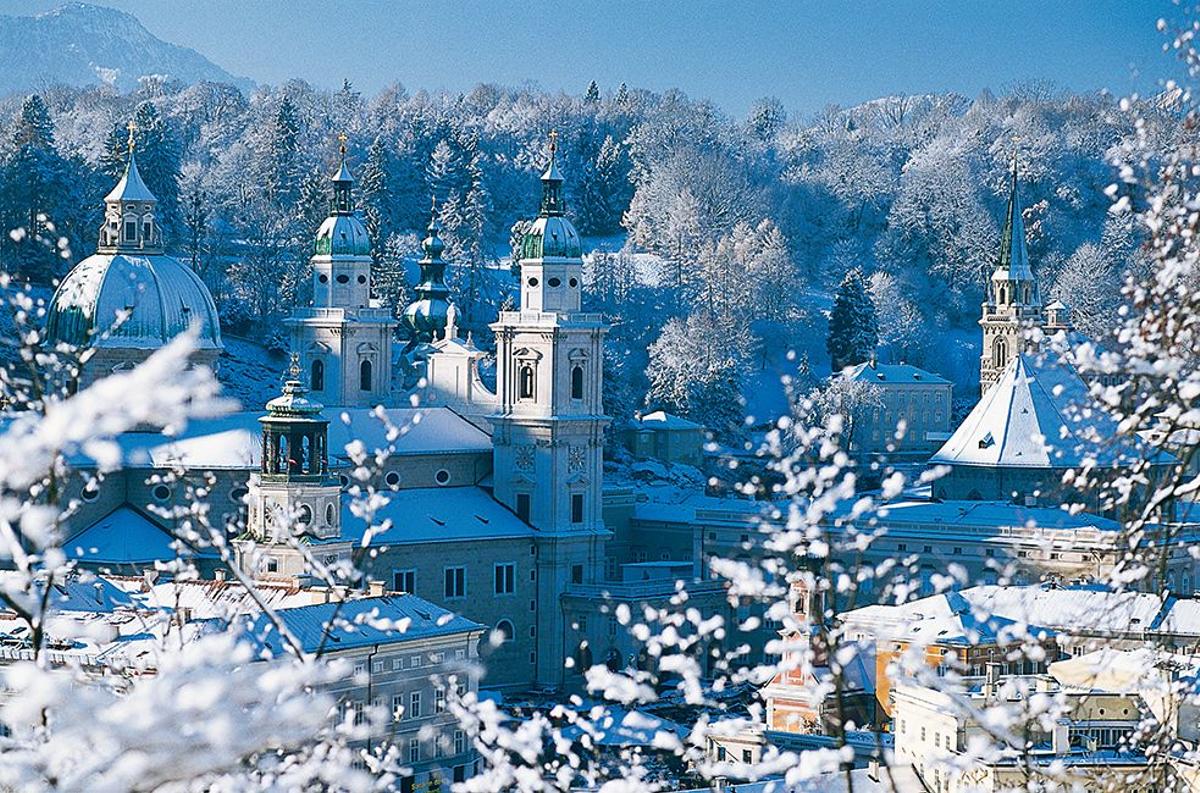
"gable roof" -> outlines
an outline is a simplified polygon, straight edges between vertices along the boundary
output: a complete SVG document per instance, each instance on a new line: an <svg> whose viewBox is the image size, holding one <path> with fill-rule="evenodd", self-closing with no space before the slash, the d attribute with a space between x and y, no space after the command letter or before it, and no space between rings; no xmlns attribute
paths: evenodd
<svg viewBox="0 0 1200 793"><path fill-rule="evenodd" d="M928 383L933 384L950 384L950 381L936 374L908 364L887 364L873 363L868 361L859 364L851 368L845 375L848 379L879 384L895 383L910 384Z"/></svg>
<svg viewBox="0 0 1200 793"><path fill-rule="evenodd" d="M1010 361L998 382L993 385L929 462L942 464L1032 468L1070 468L1091 460L1106 466L1138 459L1145 453L1140 444L1118 434L1116 421L1090 396L1088 387L1069 363L1034 354L1019 354ZM1167 462L1166 454L1155 452L1158 461Z"/></svg>
<svg viewBox="0 0 1200 793"><path fill-rule="evenodd" d="M174 559L177 554L171 546L172 536L142 513L126 505L117 508L75 535L63 545L68 557L86 563L97 563L134 565Z"/></svg>

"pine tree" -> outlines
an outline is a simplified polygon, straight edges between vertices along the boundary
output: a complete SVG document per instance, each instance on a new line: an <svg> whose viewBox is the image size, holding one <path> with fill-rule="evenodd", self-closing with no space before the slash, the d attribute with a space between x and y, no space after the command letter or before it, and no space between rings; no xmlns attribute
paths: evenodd
<svg viewBox="0 0 1200 793"><path fill-rule="evenodd" d="M13 137L13 144L18 147L30 145L40 148L48 148L54 146L54 127L49 110L41 96L33 93L25 99L18 117Z"/></svg>
<svg viewBox="0 0 1200 793"><path fill-rule="evenodd" d="M878 345L878 331L875 307L860 269L854 267L845 276L838 289L830 319L826 346L830 356L832 370L836 373L846 367L868 360Z"/></svg>
<svg viewBox="0 0 1200 793"><path fill-rule="evenodd" d="M261 153L263 177L262 182L267 198L278 207L286 207L294 203L298 195L301 179L300 135L301 127L297 110L291 99L285 96L281 101L267 135L265 151Z"/></svg>
<svg viewBox="0 0 1200 793"><path fill-rule="evenodd" d="M592 80L587 87L584 98L585 105L594 105L598 103L600 99L600 91L596 81Z"/></svg>
<svg viewBox="0 0 1200 793"><path fill-rule="evenodd" d="M387 148L381 137L376 137L368 149L367 158L360 173L361 201L363 216L377 261L382 250L382 243L390 237L394 229L390 177L390 158Z"/></svg>

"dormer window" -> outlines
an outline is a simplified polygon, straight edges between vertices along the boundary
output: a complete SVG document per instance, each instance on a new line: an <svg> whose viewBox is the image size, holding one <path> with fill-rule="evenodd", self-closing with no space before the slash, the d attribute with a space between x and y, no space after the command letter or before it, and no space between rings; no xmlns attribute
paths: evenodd
<svg viewBox="0 0 1200 793"><path fill-rule="evenodd" d="M124 233L123 238L125 242L131 242L135 241L137 234L137 220L129 219L124 222Z"/></svg>

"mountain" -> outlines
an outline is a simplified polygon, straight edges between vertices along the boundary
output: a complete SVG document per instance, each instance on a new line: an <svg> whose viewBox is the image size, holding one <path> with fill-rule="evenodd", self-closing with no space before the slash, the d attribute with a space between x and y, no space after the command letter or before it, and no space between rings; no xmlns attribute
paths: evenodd
<svg viewBox="0 0 1200 793"><path fill-rule="evenodd" d="M54 84L83 85L109 84L124 92L134 88L141 76L158 75L188 83L209 81L233 84L245 92L254 86L249 79L233 76L194 50L165 42L151 34L133 15L113 9L81 3L70 3L51 11L33 16L0 16L0 95L16 91L26 91Z"/></svg>

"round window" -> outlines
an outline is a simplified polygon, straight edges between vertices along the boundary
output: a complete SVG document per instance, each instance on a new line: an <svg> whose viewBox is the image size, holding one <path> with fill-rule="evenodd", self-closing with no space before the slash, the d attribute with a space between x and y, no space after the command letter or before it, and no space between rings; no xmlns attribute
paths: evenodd
<svg viewBox="0 0 1200 793"><path fill-rule="evenodd" d="M539 281L536 277L532 277L528 279L528 285L531 287L536 287L539 285Z"/></svg>
<svg viewBox="0 0 1200 793"><path fill-rule="evenodd" d="M561 285L561 281L558 277L553 277L548 280L548 285L553 288L559 287Z"/></svg>
<svg viewBox="0 0 1200 793"><path fill-rule="evenodd" d="M578 280L575 278L570 278L568 283L570 287L574 288L578 286Z"/></svg>
<svg viewBox="0 0 1200 793"><path fill-rule="evenodd" d="M97 484L94 480L88 482L83 489L81 493L82 500L89 503L96 501L99 496L99 489Z"/></svg>
<svg viewBox="0 0 1200 793"><path fill-rule="evenodd" d="M349 282L349 276L345 274L339 274L336 279L339 284L345 284Z"/></svg>
<svg viewBox="0 0 1200 793"><path fill-rule="evenodd" d="M229 496L230 500L235 503L243 503L248 493L248 488L238 486L232 489Z"/></svg>
<svg viewBox="0 0 1200 793"><path fill-rule="evenodd" d="M365 275L360 275L356 277L359 284L365 284L367 279Z"/></svg>
<svg viewBox="0 0 1200 793"><path fill-rule="evenodd" d="M324 274L320 274L318 277L319 282L323 284L328 283L329 279L328 275Z"/></svg>
<svg viewBox="0 0 1200 793"><path fill-rule="evenodd" d="M153 497L158 501L163 502L167 500L171 497L171 490L166 484L159 484L154 487L152 491Z"/></svg>
<svg viewBox="0 0 1200 793"><path fill-rule="evenodd" d="M335 520L335 510L332 503L327 505L325 518L326 520L326 525L333 525Z"/></svg>
<svg viewBox="0 0 1200 793"><path fill-rule="evenodd" d="M450 480L450 472L445 469L439 469L435 474L435 481L440 485L446 485Z"/></svg>
<svg viewBox="0 0 1200 793"><path fill-rule="evenodd" d="M396 488L400 483L400 475L395 471L391 471L386 474L384 478L387 485L392 488Z"/></svg>
<svg viewBox="0 0 1200 793"><path fill-rule="evenodd" d="M300 524L305 525L311 524L313 517L312 509L307 505L300 505L297 514L297 519Z"/></svg>

